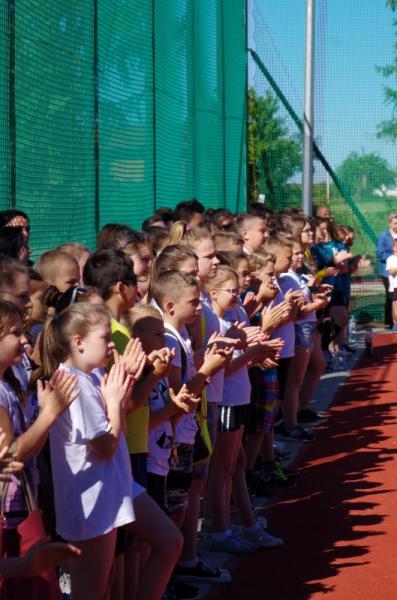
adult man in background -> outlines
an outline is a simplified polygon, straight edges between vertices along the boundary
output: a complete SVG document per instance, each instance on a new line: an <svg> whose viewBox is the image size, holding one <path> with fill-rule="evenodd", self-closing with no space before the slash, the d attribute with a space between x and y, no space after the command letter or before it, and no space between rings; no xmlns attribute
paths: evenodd
<svg viewBox="0 0 397 600"><path fill-rule="evenodd" d="M388 228L379 235L377 243L377 253L380 263L380 275L385 288L386 295L384 317L385 327L391 328L393 326L393 322L391 310L391 301L389 297L389 285L388 274L386 270L386 261L389 256L393 254L393 240L397 238L397 211L393 211L388 218Z"/></svg>

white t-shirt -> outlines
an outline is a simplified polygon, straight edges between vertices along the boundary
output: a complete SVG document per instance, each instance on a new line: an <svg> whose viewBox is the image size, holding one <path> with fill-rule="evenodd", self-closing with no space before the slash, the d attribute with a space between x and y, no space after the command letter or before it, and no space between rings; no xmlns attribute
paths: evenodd
<svg viewBox="0 0 397 600"><path fill-rule="evenodd" d="M397 256L395 255L391 255L387 258L386 263L386 271L393 268L397 268ZM389 292L393 292L397 287L397 275L393 276L389 274L388 276L389 284Z"/></svg>
<svg viewBox="0 0 397 600"><path fill-rule="evenodd" d="M288 321L277 328L273 333L271 337L273 339L280 338L284 341L284 345L280 353L280 358L292 358L295 354L295 330L293 321ZM282 279L275 284L279 287L279 292L273 301L273 306L276 306L284 301L284 292L288 291L289 287L283 285L283 281Z"/></svg>
<svg viewBox="0 0 397 600"><path fill-rule="evenodd" d="M212 308L208 295L202 292L200 298L202 306L201 322L205 327L205 345L206 347L209 339L213 333L219 333L221 328L219 320ZM208 403L220 403L223 397L224 373L224 369L222 369L211 377L210 381L206 386L206 398Z"/></svg>
<svg viewBox="0 0 397 600"><path fill-rule="evenodd" d="M229 375L225 374L223 396L221 404L223 406L236 406L245 405L250 403L251 386L249 378L247 366L246 365ZM222 335L225 335L227 330L231 327L233 321L229 321L221 318L220 321ZM233 353L233 360L241 355L246 351L243 349L236 349Z"/></svg>
<svg viewBox="0 0 397 600"><path fill-rule="evenodd" d="M185 326L180 334L174 327L165 322L166 338L167 347L171 349L175 348L175 355L172 361L172 365L181 369L182 375L182 383L186 383L192 379L197 371L195 366L192 346L190 338ZM175 442L178 443L193 445L198 426L194 412L186 414L183 414L175 427ZM184 351L184 359L182 356L182 347Z"/></svg>
<svg viewBox="0 0 397 600"><path fill-rule="evenodd" d="M247 327L251 325L249 318L243 305L239 298L235 307L230 310L225 312L224 316L224 320L229 321L232 323L236 321L240 323L243 322Z"/></svg>
<svg viewBox="0 0 397 600"><path fill-rule="evenodd" d="M65 540L76 541L90 539L107 533L113 529L134 521L132 494L133 486L129 456L124 434L120 435L118 447L111 458L100 458L91 447L89 442L109 432L112 427L107 417L105 405L95 373L91 375L60 365L60 367L77 375L77 386L81 394L57 420L50 431L50 443L57 531Z"/></svg>
<svg viewBox="0 0 397 600"><path fill-rule="evenodd" d="M279 276L282 282L282 289L287 292L289 288L290 289L303 292L305 303L309 303L313 302L310 290L307 284L307 280L302 275L297 273L290 269L288 273L284 273ZM301 324L309 322L317 322L315 311L311 311L302 318L294 322L297 324Z"/></svg>
<svg viewBox="0 0 397 600"><path fill-rule="evenodd" d="M159 475L164 477L168 475L169 469L169 459L171 455L173 440L173 428L170 420L165 420L156 426L149 429L149 434L147 464L147 472ZM167 379L161 379L151 393L148 400L149 404L150 412L153 413L165 407L167 403L168 391L169 387Z"/></svg>

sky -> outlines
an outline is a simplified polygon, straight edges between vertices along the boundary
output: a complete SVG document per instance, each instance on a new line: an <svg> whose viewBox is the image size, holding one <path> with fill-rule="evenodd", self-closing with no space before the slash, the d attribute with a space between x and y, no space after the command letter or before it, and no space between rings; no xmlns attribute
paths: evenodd
<svg viewBox="0 0 397 600"><path fill-rule="evenodd" d="M375 68L376 65L384 66L393 62L393 46L397 41L392 23L394 14L386 6L385 0L315 0L316 22L315 53L315 137L319 140L321 150L335 169L351 151L376 153L387 159L392 167L397 169L397 145L376 137L377 125L392 116L392 108L385 104L383 89L388 82ZM249 0L249 44L259 55L298 114L302 116L304 89L305 0ZM250 80L258 91L264 91L268 85L262 75L251 65ZM397 76L389 83L397 89ZM289 130L294 131L292 124Z"/></svg>

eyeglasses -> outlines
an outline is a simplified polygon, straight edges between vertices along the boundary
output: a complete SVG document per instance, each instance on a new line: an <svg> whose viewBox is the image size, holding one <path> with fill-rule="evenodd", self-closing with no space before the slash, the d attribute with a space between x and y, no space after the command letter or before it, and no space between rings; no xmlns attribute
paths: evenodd
<svg viewBox="0 0 397 600"><path fill-rule="evenodd" d="M239 288L230 289L228 288L217 288L221 291L224 291L228 293L233 296L238 296L239 294Z"/></svg>
<svg viewBox="0 0 397 600"><path fill-rule="evenodd" d="M310 228L305 228L307 229L303 229L302 232L302 233L306 233L308 234L313 233L312 229Z"/></svg>

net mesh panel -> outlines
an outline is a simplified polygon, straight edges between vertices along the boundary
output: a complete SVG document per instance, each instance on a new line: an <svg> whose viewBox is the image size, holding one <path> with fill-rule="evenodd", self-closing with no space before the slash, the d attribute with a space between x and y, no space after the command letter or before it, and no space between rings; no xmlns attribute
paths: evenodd
<svg viewBox="0 0 397 600"><path fill-rule="evenodd" d="M159 206L173 207L178 201L190 199L194 194L194 137L193 133L194 97L193 83L194 79L193 15L191 2L183 0L170 0L155 3L155 55L154 59L155 69L155 104L156 202Z"/></svg>
<svg viewBox="0 0 397 600"><path fill-rule="evenodd" d="M391 169L396 169L395 154L384 140L378 139L376 133L377 122L390 118L391 110L384 102L383 87L387 82L379 75L377 81L375 65L393 63L392 13L383 1L378 4L376 16L373 12L373 3L366 0L359 6L365 15L358 22L354 15L354 2L317 0L315 17L314 98L314 134L316 142L331 168L326 170L318 160L314 160L314 175L313 198L314 205L327 204L336 223L353 226L357 237L352 253L364 255L372 261L372 267L359 271L353 278L352 310L360 317L368 316L377 321L383 321L384 291L379 276L374 237L387 227L387 217L397 206L397 196L379 196L371 182L370 171L360 175L359 170L346 175L338 169L350 153L379 155L387 160ZM293 206L301 206L301 170L302 136L283 99L288 103L299 118L303 117L304 73L305 3L298 0L252 0L249 4L250 46L257 54L279 88L278 92L251 56L249 66L249 85L255 98L266 98L267 118L265 148L250 171L251 200L264 193L267 202L277 210ZM332 178L334 171L346 195L339 192ZM263 149L262 140L256 140L254 147ZM282 130L282 143L275 132L277 128ZM352 188L349 176L359 182ZM388 182L389 193L393 193L393 183ZM298 155L293 161L293 152L297 149Z"/></svg>
<svg viewBox="0 0 397 600"><path fill-rule="evenodd" d="M32 244L37 254L67 240L79 241L92 246L94 239L94 215L93 92L93 29L91 3L63 1L51 3L34 0L18 0L15 4L15 57L16 163L16 189L17 207L27 212L32 219Z"/></svg>
<svg viewBox="0 0 397 600"><path fill-rule="evenodd" d="M121 222L137 227L160 206L173 206L180 201L196 197L206 206L227 206L234 210L245 207L245 137L246 37L244 0L161 0L154 2L114 0L18 0L11 2L0 0L0 117L3 134L0 144L0 208L16 207L26 211L32 219L32 245L35 258L42 252L64 241L80 241L93 249L98 228L109 222ZM10 66L15 55L15 94L10 88Z"/></svg>
<svg viewBox="0 0 397 600"><path fill-rule="evenodd" d="M204 0L202 3L194 3L195 16L194 27L194 44L196 60L194 79L194 113L196 133L195 138L195 153L194 168L197 198L207 197L211 206L215 208L222 207L225 194L224 185L224 161L225 157L224 136L224 90L223 47L222 41L223 31L223 16L222 1Z"/></svg>
<svg viewBox="0 0 397 600"><path fill-rule="evenodd" d="M244 211L246 207L245 197L246 193L246 179L245 175L246 163L246 94L242 93L241 80L247 80L247 65L244 53L247 43L246 28L246 12L239 0L230 0L223 4L224 30L224 62L225 84L224 92L225 138L225 174L226 206L233 211Z"/></svg>
<svg viewBox="0 0 397 600"><path fill-rule="evenodd" d="M154 190L153 171L154 167L153 126L153 65L152 42L152 12L151 3L131 0L127 2L103 1L98 2L98 56L99 60L98 81L99 107L99 180L100 226L113 221L135 226L140 224L148 213L153 212L154 204Z"/></svg>
<svg viewBox="0 0 397 600"><path fill-rule="evenodd" d="M10 145L8 123L9 105L8 107L9 91L9 38L8 15L7 4L1 1L0 8L0 126L1 130L0 143L0 210L5 210L11 208L10 187Z"/></svg>

